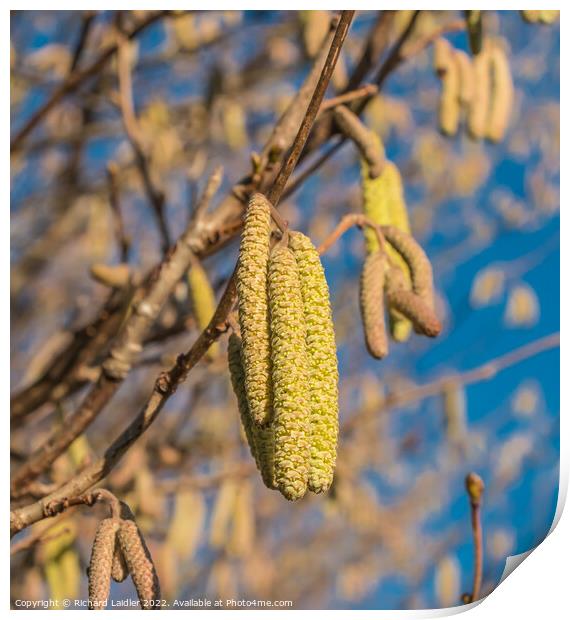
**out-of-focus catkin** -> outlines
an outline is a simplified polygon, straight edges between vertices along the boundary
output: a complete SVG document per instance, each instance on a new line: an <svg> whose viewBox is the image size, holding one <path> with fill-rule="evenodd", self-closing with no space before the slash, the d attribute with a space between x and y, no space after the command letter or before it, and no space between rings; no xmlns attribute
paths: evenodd
<svg viewBox="0 0 570 620"><path fill-rule="evenodd" d="M361 172L363 188L363 206L364 214L376 224L394 226L408 233L410 229L401 176L397 166L392 162L387 161L383 172L377 179L369 179L366 161L362 160L361 165ZM390 308L390 331L393 339L399 342L407 341L411 332L411 322L394 310ZM367 227L364 232L367 252L369 254L379 249L379 241L373 228ZM409 282L410 280L409 270L405 262L395 249L388 245L387 251L390 256L402 270Z"/></svg>
<svg viewBox="0 0 570 620"><path fill-rule="evenodd" d="M457 132L459 126L460 116L460 75L459 66L452 47L445 39L439 38L434 45L434 65L437 75L441 78L442 88L439 103L439 123L440 129L445 135L454 136Z"/></svg>
<svg viewBox="0 0 570 620"><path fill-rule="evenodd" d="M386 256L379 250L367 256L363 267L360 279L360 306L366 344L369 353L377 359L381 359L387 355L389 348L385 322L384 301L384 288L386 264Z"/></svg>
<svg viewBox="0 0 570 620"><path fill-rule="evenodd" d="M118 539L120 547L143 609L151 609L160 607L160 588L158 576L152 558L137 524L133 521L122 519L118 534Z"/></svg>
<svg viewBox="0 0 570 620"><path fill-rule="evenodd" d="M471 59L463 50L455 50L455 58L459 74L459 86L458 95L459 101L462 106L468 106L473 98L475 90L475 82L473 64Z"/></svg>
<svg viewBox="0 0 570 620"><path fill-rule="evenodd" d="M242 341L242 353L245 376L245 387L251 414L254 421L261 425L268 423L272 416L271 401L271 363L268 302L267 297L267 281L270 235L270 202L261 194L254 194L249 201L245 216L245 221L241 241L236 280L238 296L239 319Z"/></svg>
<svg viewBox="0 0 570 620"><path fill-rule="evenodd" d="M511 116L514 97L514 87L508 59L505 51L499 42L495 42L491 47L489 54L489 64L491 76L491 96L489 113L486 131L486 137L493 142L498 142L502 140L508 127Z"/></svg>
<svg viewBox="0 0 570 620"><path fill-rule="evenodd" d="M202 331L207 327L215 311L216 305L215 295L212 287L206 272L199 261L194 260L187 275L190 299L198 328ZM209 355L213 357L217 356L219 348L217 343L213 343L209 350Z"/></svg>
<svg viewBox="0 0 570 620"><path fill-rule="evenodd" d="M116 543L116 536L121 522L117 519L108 518L101 521L97 528L92 548L90 561L88 569L88 599L89 609L96 610L100 610L105 609L110 589L111 575Z"/></svg>
<svg viewBox="0 0 570 620"><path fill-rule="evenodd" d="M478 140L484 137L486 132L491 90L490 64L489 52L486 45L482 49L473 60L473 68L475 88L468 111L467 120L467 126L471 138Z"/></svg>
<svg viewBox="0 0 570 620"><path fill-rule="evenodd" d="M336 452L338 437L338 369L334 328L328 286L319 254L308 237L298 232L291 232L288 240L298 266L306 330L306 349L309 367L310 451L310 464L308 484L310 490L316 493L326 492L332 483L336 459Z"/></svg>
<svg viewBox="0 0 570 620"><path fill-rule="evenodd" d="M232 386L238 402L238 407L242 424L251 453L262 476L263 481L268 488L275 488L273 469L273 432L271 426L259 427L255 425L252 419L245 391L245 376L242 361L242 342L239 336L232 334L229 339L228 346L228 362Z"/></svg>
<svg viewBox="0 0 570 620"><path fill-rule="evenodd" d="M297 500L304 496L307 488L310 459L309 438L309 396L307 382L309 367L306 350L306 328L302 295L297 264L293 252L279 243L272 251L269 268L269 295L271 330L271 343L273 376L274 416L273 424L275 448L274 457L276 483L281 493L289 500Z"/></svg>

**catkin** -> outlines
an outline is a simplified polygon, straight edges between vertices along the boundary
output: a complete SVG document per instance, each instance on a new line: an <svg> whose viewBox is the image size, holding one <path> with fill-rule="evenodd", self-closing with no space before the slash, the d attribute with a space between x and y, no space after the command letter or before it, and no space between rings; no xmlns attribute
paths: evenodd
<svg viewBox="0 0 570 620"><path fill-rule="evenodd" d="M363 207L364 213L375 223L381 225L392 225L408 233L410 229L401 177L397 166L392 162L387 162L382 174L376 179L369 179L366 162L362 160ZM398 342L403 342L408 339L412 328L411 323L397 311L389 309L391 336ZM369 254L379 249L379 243L375 231L367 226L364 232L367 252ZM388 247L388 253L409 279L410 275L406 263L392 247Z"/></svg>
<svg viewBox="0 0 570 620"><path fill-rule="evenodd" d="M445 135L452 136L456 134L459 126L460 114L460 78L459 65L456 59L454 51L451 45L444 39L438 39L434 51L434 67L442 82L442 88L439 103L439 123L440 129Z"/></svg>
<svg viewBox="0 0 570 620"><path fill-rule="evenodd" d="M366 344L368 351L374 358L381 359L387 356L389 348L384 315L384 288L386 264L386 258L383 252L379 250L367 256L362 271L360 281L360 306Z"/></svg>
<svg viewBox="0 0 570 620"><path fill-rule="evenodd" d="M458 69L459 79L459 86L458 95L459 101L462 106L468 106L473 98L475 90L475 82L473 64L471 59L463 50L455 50L455 58Z"/></svg>
<svg viewBox="0 0 570 620"><path fill-rule="evenodd" d="M202 331L207 327L215 311L216 305L215 295L212 287L206 272L199 261L195 260L192 264L187 276L190 297L194 314L198 328ZM217 343L213 343L209 350L209 355L215 357L218 353L219 348Z"/></svg>
<svg viewBox="0 0 570 620"><path fill-rule="evenodd" d="M137 524L133 521L122 519L118 533L118 541L133 582L143 609L152 609L160 607L160 587L157 573L152 558Z"/></svg>
<svg viewBox="0 0 570 620"><path fill-rule="evenodd" d="M124 581L129 575L129 570L122 552L119 545L116 545L112 563L111 576L114 581L120 583Z"/></svg>
<svg viewBox="0 0 570 620"><path fill-rule="evenodd" d="M399 312L410 320L413 324L415 331L429 337L437 337L441 331L441 324L433 312L421 298L413 292L402 289L388 291L388 300L390 305Z"/></svg>
<svg viewBox="0 0 570 620"><path fill-rule="evenodd" d="M267 424L271 418L271 362L269 324L269 315L267 299L267 280L270 234L270 204L262 194L255 194L251 197L246 211L237 270L237 282L239 318L242 340L242 353L245 376L245 387L251 414L254 421L259 425Z"/></svg>
<svg viewBox="0 0 570 620"><path fill-rule="evenodd" d="M274 406L274 417L273 424L275 447L274 461L276 483L281 493L289 500L297 500L304 496L307 488L310 456L309 443L309 417L307 379L309 369L306 351L306 329L302 295L295 256L289 248L277 244L272 251L269 269L269 300L270 308Z"/></svg>
<svg viewBox="0 0 570 620"><path fill-rule="evenodd" d="M289 242L298 266L306 330L306 348L309 366L310 451L310 464L308 486L312 492L321 493L328 490L333 481L338 437L338 371L335 336L328 287L324 271L317 251L308 237L298 232L291 232Z"/></svg>
<svg viewBox="0 0 570 620"><path fill-rule="evenodd" d="M489 67L489 52L484 46L481 51L473 60L473 68L475 88L471 102L468 110L467 121L468 132L473 139L478 140L484 137L486 131L489 107L491 87L491 81Z"/></svg>
<svg viewBox="0 0 570 620"><path fill-rule="evenodd" d="M494 44L491 49L490 54L489 63L491 75L491 97L489 115L487 123L486 137L493 142L498 142L502 140L504 136L508 126L512 111L514 95L514 89L512 77L507 56L504 50L500 44Z"/></svg>
<svg viewBox="0 0 570 620"><path fill-rule="evenodd" d="M433 281L433 272L431 264L427 256L421 246L416 242L412 236L393 226L384 226L382 229L385 238L404 260L409 269L413 291L424 300L427 305L433 309L435 304L434 298Z"/></svg>
<svg viewBox="0 0 570 620"><path fill-rule="evenodd" d="M238 401L238 407L242 424L251 453L262 476L263 481L268 488L275 488L273 469L273 432L271 426L259 427L253 423L245 391L245 378L242 361L242 342L239 336L232 334L229 339L228 346L228 361L232 386Z"/></svg>
<svg viewBox="0 0 570 620"><path fill-rule="evenodd" d="M112 567L116 544L116 536L121 522L117 519L108 518L101 521L96 531L95 537L92 548L90 562L88 570L88 599L89 609L96 610L101 610L105 609L110 589L110 584Z"/></svg>

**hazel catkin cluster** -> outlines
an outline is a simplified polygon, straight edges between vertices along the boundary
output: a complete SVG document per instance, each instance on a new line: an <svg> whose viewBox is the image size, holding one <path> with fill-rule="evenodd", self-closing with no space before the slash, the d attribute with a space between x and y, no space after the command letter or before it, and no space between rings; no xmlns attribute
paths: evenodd
<svg viewBox="0 0 570 620"><path fill-rule="evenodd" d="M143 609L152 609L160 606L160 587L155 567L143 537L131 513L127 509L128 515L124 518L109 518L101 521L95 534L88 571L89 608L96 610L105 609L110 589L111 579L121 583L130 573Z"/></svg>
<svg viewBox="0 0 570 620"><path fill-rule="evenodd" d="M500 142L506 133L512 112L514 96L514 88L508 59L502 41L492 39L482 40L480 21L468 17L467 23L471 25L470 35L473 40L472 49L474 56L472 61L465 52L453 48L449 41L443 38L437 39L434 44L433 67L442 84L439 106L439 124L441 132L448 136L455 136L460 128L462 112L464 112L469 136L475 140L486 139L493 142Z"/></svg>
<svg viewBox="0 0 570 620"><path fill-rule="evenodd" d="M228 360L233 389L236 394L243 427L250 449L267 487L277 489L289 500L301 499L308 490L317 493L328 491L333 479L338 435L338 375L335 339L327 284L318 253L309 238L297 232L289 232L269 251L269 235L261 228L257 230L265 249L255 245L255 267L244 265L238 266L238 297L243 290L248 296L255 286L249 280L266 274L258 291L267 305L267 331L269 338L269 360L267 364L269 381L270 410L262 424L256 418L248 384L248 364L259 364L259 350L246 355L245 332L254 328L245 311L255 302L251 299L238 303L241 337L232 333L228 347ZM263 205L270 211L270 205L262 195L252 196L249 207ZM241 239L240 262L248 259L248 248ZM260 256L267 257L265 266L261 264ZM249 246L253 244L250 236L246 241Z"/></svg>

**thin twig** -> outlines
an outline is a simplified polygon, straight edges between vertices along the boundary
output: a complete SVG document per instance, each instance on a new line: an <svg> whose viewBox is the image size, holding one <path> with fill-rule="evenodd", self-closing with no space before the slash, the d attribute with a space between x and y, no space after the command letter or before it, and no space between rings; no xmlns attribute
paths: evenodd
<svg viewBox="0 0 570 620"><path fill-rule="evenodd" d="M119 251L120 261L124 263L128 262L130 247L130 240L126 233L119 198L118 175L118 167L114 162L110 162L107 166L107 175L109 190L109 202L111 207L114 224L115 236Z"/></svg>
<svg viewBox="0 0 570 620"><path fill-rule="evenodd" d="M87 67L81 71L76 71L69 75L47 100L29 119L17 132L11 141L10 149L11 153L18 149L29 134L64 97L74 92L88 79L101 71L117 51L117 45L112 45L107 48ZM158 20L169 14L170 10L163 10L151 14L143 20L128 33L127 38L132 39Z"/></svg>
<svg viewBox="0 0 570 620"><path fill-rule="evenodd" d="M73 52L72 61L70 65L69 74L73 74L79 63L83 54L93 23L94 19L96 16L96 11L90 10L85 10L81 18L81 29Z"/></svg>
<svg viewBox="0 0 570 620"><path fill-rule="evenodd" d="M471 520L471 524L474 546L474 564L473 585L471 593L463 594L463 600L466 604L479 600L481 588L483 569L483 537L481 519L481 507L484 488L483 480L475 473L471 473L466 476L465 484L470 503Z"/></svg>
<svg viewBox="0 0 570 620"><path fill-rule="evenodd" d="M295 167L307 140L317 115L336 64L344 41L354 15L354 11L343 11L332 42L320 77L288 157L271 187L267 195L269 201L276 207L280 199L286 184Z"/></svg>
<svg viewBox="0 0 570 620"><path fill-rule="evenodd" d="M371 96L378 92L378 87L373 84L365 84L359 88L342 94L323 101L319 111L319 115L326 111L337 106L352 102L361 98Z"/></svg>

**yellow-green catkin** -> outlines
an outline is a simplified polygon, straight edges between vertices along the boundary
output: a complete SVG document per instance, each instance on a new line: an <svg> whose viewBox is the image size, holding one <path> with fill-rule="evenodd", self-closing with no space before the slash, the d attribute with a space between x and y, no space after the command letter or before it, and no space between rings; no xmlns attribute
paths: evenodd
<svg viewBox="0 0 570 620"><path fill-rule="evenodd" d="M381 359L387 356L389 349L384 312L384 288L386 264L386 255L379 250L367 256L362 271L360 281L360 306L365 338L367 348L370 354L377 359Z"/></svg>
<svg viewBox="0 0 570 620"><path fill-rule="evenodd" d="M195 260L192 264L187 276L188 285L190 298L197 325L200 331L204 330L208 325L215 311L216 305L215 295L213 289L206 272L199 261ZM209 350L209 355L213 357L217 356L219 350L218 343L213 343Z"/></svg>
<svg viewBox="0 0 570 620"><path fill-rule="evenodd" d="M143 609L159 608L161 597L158 576L152 558L137 524L133 521L122 519L118 533L118 541L141 604Z"/></svg>
<svg viewBox="0 0 570 620"><path fill-rule="evenodd" d="M114 519L109 518L103 520L98 526L92 548L90 562L88 570L88 600L89 608L95 610L105 609L110 589L111 575L116 543L116 536L120 523L118 519Z"/></svg>
<svg viewBox="0 0 570 620"><path fill-rule="evenodd" d="M489 115L487 120L486 137L493 142L498 142L502 140L506 132L511 117L514 95L514 87L508 59L504 49L498 42L491 46L489 61L491 76L491 95Z"/></svg>
<svg viewBox="0 0 570 620"><path fill-rule="evenodd" d="M338 436L338 367L335 337L328 285L318 252L308 237L298 232L291 232L289 242L298 266L303 304L306 330L306 348L309 366L310 449L309 490L316 493L326 492L332 483L334 474Z"/></svg>
<svg viewBox="0 0 570 620"><path fill-rule="evenodd" d="M271 342L273 377L274 413L273 425L275 478L279 490L288 500L296 500L303 497L307 489L310 460L309 435L309 395L307 378L309 369L306 348L306 328L303 302L297 264L294 254L290 249L279 244L272 251L269 267L269 297L271 328Z"/></svg>
<svg viewBox="0 0 570 620"><path fill-rule="evenodd" d="M275 488L273 468L273 431L271 426L259 427L252 420L245 391L245 378L242 361L242 342L240 337L234 333L229 337L228 348L228 362L233 390L236 395L241 421L251 453L261 474L265 485L269 488Z"/></svg>
<svg viewBox="0 0 570 620"><path fill-rule="evenodd" d="M401 176L397 167L393 162L387 161L383 173L376 179L369 179L366 162L362 160L363 208L364 214L377 224L384 225L391 225L409 233L410 229ZM398 342L404 342L409 338L412 328L411 322L393 309L389 309L390 325L390 331L394 340ZM379 249L379 243L375 231L367 226L364 232L367 252L369 254ZM390 256L403 271L410 283L411 281L409 271L405 262L395 249L389 246L387 250Z"/></svg>
<svg viewBox="0 0 570 620"><path fill-rule="evenodd" d="M271 377L271 362L268 301L267 296L267 283L269 248L271 228L270 203L262 194L256 193L250 199L245 216L244 229L242 234L236 280L238 296L239 319L242 341L242 354L245 376L245 385L250 411L254 421L260 425L267 424L271 419L272 412Z"/></svg>
<svg viewBox="0 0 570 620"><path fill-rule="evenodd" d="M467 118L467 127L471 138L478 140L483 138L486 132L491 90L491 82L489 60L489 52L486 45L482 49L473 60L473 69L475 86L471 102L469 106Z"/></svg>
<svg viewBox="0 0 570 620"><path fill-rule="evenodd" d="M469 46L473 55L476 55L480 53L482 46L483 35L482 14L481 10L466 10L466 22L468 34Z"/></svg>

